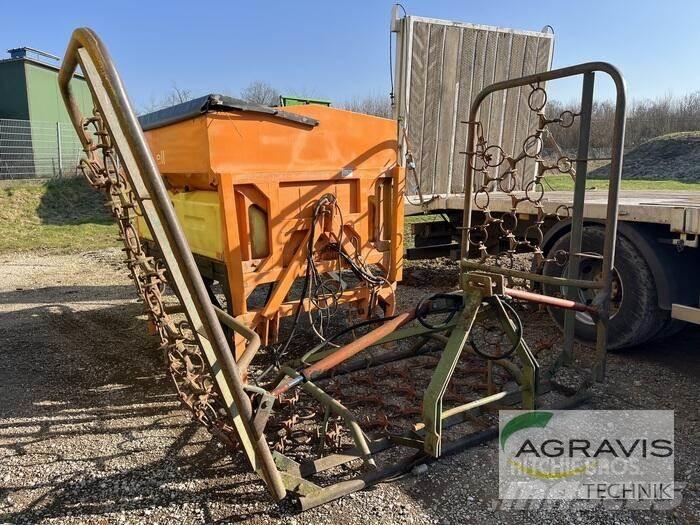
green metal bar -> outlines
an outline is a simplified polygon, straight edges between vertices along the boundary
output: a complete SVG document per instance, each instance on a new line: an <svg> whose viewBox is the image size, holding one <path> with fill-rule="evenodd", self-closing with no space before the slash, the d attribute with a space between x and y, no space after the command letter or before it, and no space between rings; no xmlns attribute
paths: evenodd
<svg viewBox="0 0 700 525"><path fill-rule="evenodd" d="M374 485L381 481L408 471L417 464L429 462L431 458L419 453L403 459L382 469L363 474L356 478L340 482L322 489L314 493L300 497L299 501L302 511L315 507ZM489 428L489 429L466 436L458 441L448 444L446 448L446 453L451 454L468 447L477 445L494 438L498 435L498 428Z"/></svg>
<svg viewBox="0 0 700 525"><path fill-rule="evenodd" d="M441 418L444 420L455 415L469 411L475 408L499 401L507 397L513 393L512 391L504 391L480 398L471 402L448 409L441 413Z"/></svg>
<svg viewBox="0 0 700 525"><path fill-rule="evenodd" d="M581 251L583 230L583 215L585 199L587 170L588 166L589 146L591 127L591 115L593 99L595 72L584 73L581 102L578 152L576 164L576 175L573 200L573 213L571 227L569 254L569 260L566 277L570 279L578 279L580 272ZM573 362L573 348L575 335L576 313L572 310L566 310L564 316L564 344L561 359L562 364L568 365ZM572 287L567 287L566 297L571 300L578 300L577 290Z"/></svg>
<svg viewBox="0 0 700 525"><path fill-rule="evenodd" d="M362 458L362 452L356 446L354 448L312 460L303 461L300 465L300 472L302 476L307 477L318 473ZM368 446L373 454L389 449L394 445L388 437L384 437L376 440L369 441Z"/></svg>
<svg viewBox="0 0 700 525"><path fill-rule="evenodd" d="M520 337L519 344L516 350L516 354L520 358L522 371L522 379L520 385L522 393L522 408L532 410L536 409L536 399L538 388L539 369L540 369L538 362L527 345L524 339ZM508 315L499 299L496 303L496 313L503 328L513 343L518 339L513 322Z"/></svg>
<svg viewBox="0 0 700 525"><path fill-rule="evenodd" d="M596 345L596 365L593 375L597 381L601 381L605 378L606 366L608 325L610 317L610 304L612 289L613 270L617 232L620 182L621 182L624 148L626 117L626 88L624 80L619 74L613 77L616 87L616 108L613 132L610 172L603 255L603 268L602 281L603 285L600 309L601 313L596 323L597 332Z"/></svg>
<svg viewBox="0 0 700 525"><path fill-rule="evenodd" d="M519 385L522 384L522 372L514 362L507 359L497 359L490 362L496 365L500 366L508 372ZM449 338L440 334L431 334L430 337L446 345L449 339ZM467 344L463 350L477 356L479 355ZM486 309L482 307L482 308L477 316L477 322Z"/></svg>
<svg viewBox="0 0 700 525"><path fill-rule="evenodd" d="M503 268L463 259L460 266L464 270L477 270L512 277L520 278L542 283L563 287L570 286L581 288L599 289L604 287L602 283L587 280L571 279L559 277L549 276L507 268Z"/></svg>
<svg viewBox="0 0 700 525"><path fill-rule="evenodd" d="M441 452L442 418L442 400L459 358L468 340L469 334L480 308L482 296L478 291L464 291L464 308L451 334L423 397L423 420L426 430L425 444L424 449L426 453L434 457L439 457Z"/></svg>
<svg viewBox="0 0 700 525"><path fill-rule="evenodd" d="M343 405L309 380L301 384L301 388L312 396L324 406L329 408L344 420L350 431L356 446L359 450L365 463L375 469L376 465L374 460L371 456L371 452L366 439L359 425L350 411ZM292 378L299 377L299 373L287 366L282 366L280 370Z"/></svg>

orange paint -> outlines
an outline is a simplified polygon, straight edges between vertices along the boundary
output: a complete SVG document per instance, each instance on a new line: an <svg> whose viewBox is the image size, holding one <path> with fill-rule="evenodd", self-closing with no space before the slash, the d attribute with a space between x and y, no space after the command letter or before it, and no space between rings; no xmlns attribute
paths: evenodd
<svg viewBox="0 0 700 525"><path fill-rule="evenodd" d="M311 117L320 122L312 127L264 114L248 112L213 112L185 121L147 131L146 137L171 191L216 191L221 212L220 230L210 233L221 237L224 252L219 262L225 264L232 301L231 314L255 328L265 340L276 331L277 320L294 312L296 302L287 300L288 293L295 280L305 273L306 239L310 226L313 206L323 194L334 194L342 212L345 249L357 250L364 261L380 266L389 280L379 294L390 314L394 307L392 291L400 278L403 260L403 196L404 170L397 166L397 126L395 121L317 105L287 107L285 111ZM317 221L315 251L319 269L336 270L332 256L319 256L321 249L340 228L340 216L328 221ZM276 283L270 301L262 308L248 311L247 299L256 287L268 283ZM369 290L362 286L343 294L343 301L365 307L369 298ZM263 217L264 233L252 226ZM260 255L261 246L268 252L262 257L254 258L255 247Z"/></svg>

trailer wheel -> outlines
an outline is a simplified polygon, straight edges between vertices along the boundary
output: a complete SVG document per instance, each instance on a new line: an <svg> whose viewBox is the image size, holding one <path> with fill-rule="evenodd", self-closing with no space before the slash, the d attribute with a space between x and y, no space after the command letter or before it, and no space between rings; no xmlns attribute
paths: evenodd
<svg viewBox="0 0 700 525"><path fill-rule="evenodd" d="M659 308L655 283L652 273L644 257L626 237L618 235L611 302L611 316L608 332L608 349L613 350L627 348L644 342L656 336L667 320L668 314ZM584 227L582 242L582 253L603 254L604 229L594 226ZM596 326L589 314L576 312L575 337L587 342L594 342L596 338ZM601 260L594 258L582 258L581 263L581 271L580 278L592 280L602 279ZM555 242L548 254L548 259L553 259L555 253L562 250L569 251L570 234L568 232ZM542 270L545 275L560 277L566 275L566 265L560 265L555 262L547 262ZM596 289L581 289L577 301L590 304L596 293ZM564 323L564 310L549 308L550 315L562 328ZM563 294L567 291L561 287L550 285L543 285L544 293L554 295Z"/></svg>

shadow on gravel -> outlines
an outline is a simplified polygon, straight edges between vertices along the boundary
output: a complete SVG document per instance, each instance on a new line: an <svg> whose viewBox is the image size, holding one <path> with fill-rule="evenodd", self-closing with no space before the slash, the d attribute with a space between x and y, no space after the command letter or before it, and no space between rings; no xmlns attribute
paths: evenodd
<svg viewBox="0 0 700 525"><path fill-rule="evenodd" d="M60 300L61 287L0 294L0 301L19 305L13 311L0 314L0 333L7 350L0 361L0 383L3 397L0 406L0 522L32 523L56 517L67 521L135 510L147 521L152 509L196 502L205 509L205 521L214 519L206 514L211 503L236 500L267 510L270 501L261 483L248 473L243 456L232 457L182 410L165 372L164 360L157 350L157 339L148 336L140 304L129 302L105 307L88 303L104 300L133 299L131 286L78 287L63 303L22 308L22 303Z"/></svg>
<svg viewBox="0 0 700 525"><path fill-rule="evenodd" d="M0 294L0 302L17 305L12 311L0 314L0 338L4 344L0 370L0 522L33 523L46 520L105 522L115 520L114 513L129 512L129 520L169 522L221 520L240 521L258 515L261 522L292 514L290 509L272 504L259 479L248 471L242 456L232 457L180 409L154 338L147 335L141 304L132 302L131 286L56 287ZM486 445L438 463L430 470L440 472L433 478L407 478L397 484L404 493L426 511L437 516L446 499L462 498L464 509L478 504L467 498L478 497L482 511L493 496L487 487L496 487L495 450ZM654 373L661 367L697 380L699 363L700 329L691 327L678 337L610 357L616 362L612 372L627 378L629 369L643 364ZM620 381L620 398L626 401L635 385ZM202 510L203 514L182 516L192 506ZM483 523L500 521L501 517L489 513ZM338 505L332 508L340 516L351 508ZM694 440L684 449L694 456ZM666 383L653 387L666 394ZM108 298L117 304L99 304ZM63 297L63 289L76 291ZM27 292L34 300L25 300Z"/></svg>
<svg viewBox="0 0 700 525"><path fill-rule="evenodd" d="M166 426L179 430L171 445L158 453L161 459L135 467L104 474L91 475L84 472L77 472L59 484L45 481L43 495L25 503L20 511L0 514L1 519L11 522L27 522L32 523L53 518L83 519L102 516L106 514L137 511L141 513L147 522L152 509L175 503L179 505L224 502L229 502L234 498L250 503L256 501L268 503L269 499L259 482L248 479L241 480L241 475L247 470L242 462L232 463L226 452L211 441L207 442L197 454L186 453L186 449L202 442L194 437L199 428L193 424L183 426L181 417L179 421ZM108 462L133 454L132 441L127 436L121 443L130 447L119 454L107 454L99 458L83 458ZM4 497L8 492L23 490L22 483L18 482L0 492L0 497ZM212 522L215 518L205 511L203 518L206 522ZM136 426L128 430L121 429L120 434L140 431ZM64 461L58 454L53 461ZM191 484L197 484L198 490L190 488ZM237 520L234 515L228 519Z"/></svg>
<svg viewBox="0 0 700 525"><path fill-rule="evenodd" d="M154 373L158 373L163 384L163 360L158 356L156 340L148 336L144 320L136 318L142 314L142 305L135 303L126 303L117 307L78 309L60 304L49 304L31 307L0 314L0 330L11 349L0 362L0 382L3 386L4 403L0 404L0 418L28 418L54 416L57 410L78 410L143 400L153 394ZM76 296L77 304L103 300L102 296L90 298Z"/></svg>
<svg viewBox="0 0 700 525"><path fill-rule="evenodd" d="M612 358L620 357L633 361L639 361L662 366L694 380L700 379L700 326L687 325L680 333L672 337L657 341L650 342L636 347L626 352L620 352Z"/></svg>
<svg viewBox="0 0 700 525"><path fill-rule="evenodd" d="M66 302L85 302L115 300L134 300L134 285L113 285L111 286L57 286L27 289L19 289L12 291L0 292L0 304L29 304L46 302L48 297L59 303L61 298Z"/></svg>

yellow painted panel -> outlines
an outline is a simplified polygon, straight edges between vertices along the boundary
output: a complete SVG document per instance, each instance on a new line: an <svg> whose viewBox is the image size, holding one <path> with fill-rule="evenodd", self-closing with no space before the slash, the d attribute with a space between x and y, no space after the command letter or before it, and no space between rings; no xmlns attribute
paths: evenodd
<svg viewBox="0 0 700 525"><path fill-rule="evenodd" d="M218 193L214 191L193 191L174 194L169 192L175 211L193 253L222 261L224 249L223 244L222 223ZM153 240L143 220L139 217L138 224L139 231L145 238Z"/></svg>

